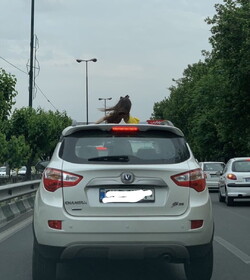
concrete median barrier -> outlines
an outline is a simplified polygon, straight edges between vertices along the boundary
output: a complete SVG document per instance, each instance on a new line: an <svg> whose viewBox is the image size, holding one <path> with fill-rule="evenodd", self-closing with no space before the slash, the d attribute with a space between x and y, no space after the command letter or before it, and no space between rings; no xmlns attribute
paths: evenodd
<svg viewBox="0 0 250 280"><path fill-rule="evenodd" d="M1 227L7 224L8 222L33 209L34 203L35 193L32 193L32 194L23 198L19 198L9 202L4 202L0 204L0 227Z"/></svg>

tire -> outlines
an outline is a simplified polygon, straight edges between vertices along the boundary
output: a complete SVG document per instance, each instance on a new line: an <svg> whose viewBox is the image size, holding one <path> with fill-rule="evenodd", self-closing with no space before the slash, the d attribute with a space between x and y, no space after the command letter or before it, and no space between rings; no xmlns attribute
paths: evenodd
<svg viewBox="0 0 250 280"><path fill-rule="evenodd" d="M227 191L226 194L225 201L227 206L233 206L234 204L234 198L233 197L229 197Z"/></svg>
<svg viewBox="0 0 250 280"><path fill-rule="evenodd" d="M225 197L222 196L220 190L218 191L219 201L220 202L225 202Z"/></svg>
<svg viewBox="0 0 250 280"><path fill-rule="evenodd" d="M211 247L207 254L205 256L197 258L193 258L191 257L189 262L185 263L184 266L186 277L189 280L210 280L212 276L213 268L213 247Z"/></svg>
<svg viewBox="0 0 250 280"><path fill-rule="evenodd" d="M34 246L33 248L32 267L32 279L35 280L56 280L56 272L57 264L56 260L47 258L44 258Z"/></svg>

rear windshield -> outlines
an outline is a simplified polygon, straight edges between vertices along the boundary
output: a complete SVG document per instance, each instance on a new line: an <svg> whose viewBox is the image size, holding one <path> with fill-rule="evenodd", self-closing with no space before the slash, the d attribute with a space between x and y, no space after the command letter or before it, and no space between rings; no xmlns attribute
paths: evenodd
<svg viewBox="0 0 250 280"><path fill-rule="evenodd" d="M232 166L232 171L237 172L250 172L250 161L246 161L245 160L241 161L235 161Z"/></svg>
<svg viewBox="0 0 250 280"><path fill-rule="evenodd" d="M204 171L222 171L224 168L225 164L223 163L207 163L205 164L204 165Z"/></svg>
<svg viewBox="0 0 250 280"><path fill-rule="evenodd" d="M80 131L70 135L63 139L59 155L63 160L74 163L102 164L104 163L111 164L115 163L124 164L159 164L178 163L187 160L190 156L190 154L185 141L183 137L175 135L174 133L162 131L142 131L131 134L115 135L108 131L98 131Z"/></svg>

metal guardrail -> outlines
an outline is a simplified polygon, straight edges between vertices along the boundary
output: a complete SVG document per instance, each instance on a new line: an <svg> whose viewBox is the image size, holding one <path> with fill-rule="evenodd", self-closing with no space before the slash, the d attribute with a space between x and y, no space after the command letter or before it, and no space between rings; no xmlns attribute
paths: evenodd
<svg viewBox="0 0 250 280"><path fill-rule="evenodd" d="M34 193L38 189L41 179L37 180L27 181L11 184L5 185L0 186L0 202L6 201L9 200L26 195Z"/></svg>

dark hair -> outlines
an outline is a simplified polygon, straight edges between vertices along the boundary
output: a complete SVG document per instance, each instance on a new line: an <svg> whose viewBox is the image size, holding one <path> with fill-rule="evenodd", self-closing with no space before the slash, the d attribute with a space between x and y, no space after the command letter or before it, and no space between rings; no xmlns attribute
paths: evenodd
<svg viewBox="0 0 250 280"><path fill-rule="evenodd" d="M112 107L104 109L101 110L105 112L110 112L106 117L105 119L107 123L120 123L120 122L123 118L126 123L129 119L130 114L130 110L132 105L128 95L124 96L126 97L120 97L120 99L116 105Z"/></svg>

